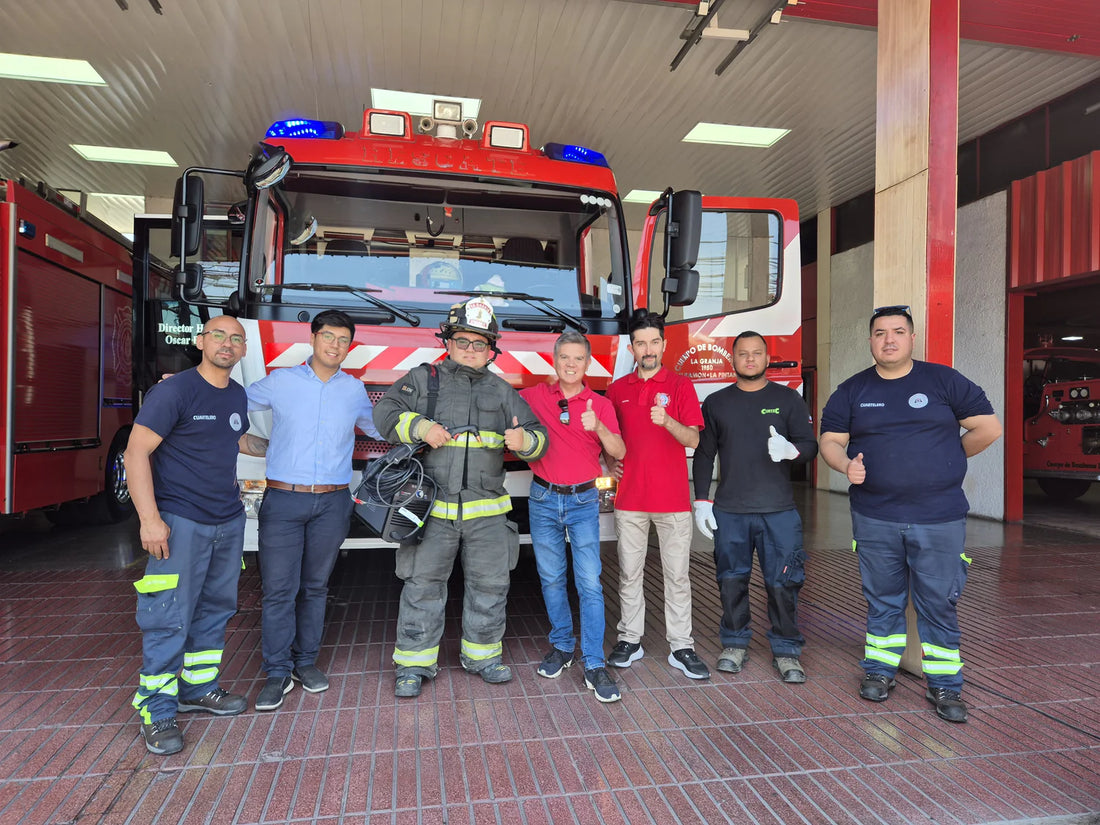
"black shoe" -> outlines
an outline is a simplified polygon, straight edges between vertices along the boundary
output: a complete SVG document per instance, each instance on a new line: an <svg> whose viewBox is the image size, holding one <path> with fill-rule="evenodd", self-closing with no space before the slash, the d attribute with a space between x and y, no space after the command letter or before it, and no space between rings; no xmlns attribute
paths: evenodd
<svg viewBox="0 0 1100 825"><path fill-rule="evenodd" d="M237 715L247 709L247 699L243 696L229 693L221 688L216 688L201 696L190 700L179 699L178 704L179 712L203 711L222 716Z"/></svg>
<svg viewBox="0 0 1100 825"><path fill-rule="evenodd" d="M415 698L421 694L423 677L420 673L410 673L406 672L397 674L395 685L395 697L402 698Z"/></svg>
<svg viewBox="0 0 1100 825"><path fill-rule="evenodd" d="M681 671L691 679L706 679L710 677L710 671L692 648L684 648L670 653L668 659L668 663Z"/></svg>
<svg viewBox="0 0 1100 825"><path fill-rule="evenodd" d="M501 684L506 683L512 680L512 672L509 667L498 662L493 664L488 665L475 672L488 684Z"/></svg>
<svg viewBox="0 0 1100 825"><path fill-rule="evenodd" d="M630 667L633 662L638 660L643 657L644 651L639 643L632 643L620 640L614 646L607 660L609 664L621 668L625 668Z"/></svg>
<svg viewBox="0 0 1100 825"><path fill-rule="evenodd" d="M935 705L936 713L940 718L953 723L965 723L968 719L968 710L958 691L945 688L928 688L926 698Z"/></svg>
<svg viewBox="0 0 1100 825"><path fill-rule="evenodd" d="M773 665L778 671L783 682L787 683L796 684L804 683L806 680L806 675L798 657L788 656L777 656L773 658Z"/></svg>
<svg viewBox="0 0 1100 825"><path fill-rule="evenodd" d="M329 688L329 681L325 674L314 665L302 665L294 669L291 675L292 679L300 683L305 691L311 693L317 693L325 691Z"/></svg>
<svg viewBox="0 0 1100 825"><path fill-rule="evenodd" d="M285 694L290 692L293 688L293 680L288 676L270 676L266 681L257 698L255 706L257 711L275 711L283 704Z"/></svg>
<svg viewBox="0 0 1100 825"><path fill-rule="evenodd" d="M593 690L597 700L603 703L612 703L621 700L621 693L616 683L604 667L585 670L585 684L588 689Z"/></svg>
<svg viewBox="0 0 1100 825"><path fill-rule="evenodd" d="M551 679L559 677L565 669L569 668L573 664L574 660L573 654L562 651L555 647L543 658L536 672L541 676Z"/></svg>
<svg viewBox="0 0 1100 825"><path fill-rule="evenodd" d="M866 673L860 685L859 692L860 697L866 700L876 702L883 702L888 699L889 693L896 685L896 681L882 674L874 673Z"/></svg>
<svg viewBox="0 0 1100 825"><path fill-rule="evenodd" d="M148 724L142 724L141 730L147 749L152 753L158 755L168 755L176 753L183 749L184 741L175 717L168 718L154 721Z"/></svg>

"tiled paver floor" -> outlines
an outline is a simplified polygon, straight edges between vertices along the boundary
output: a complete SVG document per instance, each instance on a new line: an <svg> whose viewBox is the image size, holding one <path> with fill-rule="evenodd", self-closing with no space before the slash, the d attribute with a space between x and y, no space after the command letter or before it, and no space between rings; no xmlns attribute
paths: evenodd
<svg viewBox="0 0 1100 825"><path fill-rule="evenodd" d="M548 630L533 562L526 557L514 575L504 652L517 677L505 686L488 686L457 667L461 578L454 578L439 676L417 701L393 698L392 652L399 590L390 554L353 553L337 566L322 660L333 687L318 696L292 690L280 712L224 718L182 715L187 748L165 759L145 752L130 704L141 654L131 583L142 574L134 552L113 551L117 569L89 568L65 553L53 568L41 558L0 571L0 823L395 823L999 823L1041 820L1082 823L1100 820L1100 538L973 521L967 545L974 562L961 609L971 722L954 726L936 719L919 680L903 674L888 703L875 706L856 697L864 611L843 496L802 490L806 540L811 557L801 603L808 683L785 686L775 676L766 645L763 589L755 579L751 597L758 629L744 673L691 682L667 666L658 557L652 552L646 580L648 608L644 658L617 675L624 694L620 704L600 705L585 688L579 666L553 681L535 675ZM230 624L224 685L255 698L261 684L259 576L251 565L241 579L240 611ZM720 646L716 637L719 607L709 543L697 537L692 560L696 646L712 667ZM614 544L604 547L609 648L618 614Z"/></svg>

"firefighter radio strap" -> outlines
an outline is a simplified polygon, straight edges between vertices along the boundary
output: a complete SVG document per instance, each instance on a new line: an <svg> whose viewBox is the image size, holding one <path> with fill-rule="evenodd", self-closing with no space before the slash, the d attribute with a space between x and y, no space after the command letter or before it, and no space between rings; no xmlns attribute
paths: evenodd
<svg viewBox="0 0 1100 825"><path fill-rule="evenodd" d="M437 486L416 456L425 447L425 443L396 445L380 458L372 461L355 493L354 513L375 535L385 540L400 543L421 541L427 524L427 519L436 498ZM430 365L428 380L427 417L433 419L439 391L439 378L436 366Z"/></svg>

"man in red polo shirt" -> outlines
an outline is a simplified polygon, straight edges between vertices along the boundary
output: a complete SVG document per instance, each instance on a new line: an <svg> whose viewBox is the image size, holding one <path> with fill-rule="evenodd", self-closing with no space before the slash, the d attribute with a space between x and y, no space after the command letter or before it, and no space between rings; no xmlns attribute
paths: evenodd
<svg viewBox="0 0 1100 825"><path fill-rule="evenodd" d="M641 642L645 621L643 578L650 523L657 527L664 582L666 637L671 648L667 662L693 680L710 678L709 670L693 649L689 563L693 524L685 447L696 448L703 420L697 394L688 380L664 368L661 361L665 348L663 317L656 314L638 312L628 326L637 371L614 382L606 392L617 413L627 450L616 500L615 522L619 549L621 617L618 627L618 641L607 660L610 664L626 668L643 656Z"/></svg>
<svg viewBox="0 0 1100 825"><path fill-rule="evenodd" d="M567 330L554 343L554 365L558 382L539 384L520 393L549 434L548 452L530 464L534 475L529 498L530 529L544 597L551 626L549 637L551 648L538 667L538 675L553 679L573 664L576 643L567 586L566 538L572 549L574 579L579 597L581 656L586 687L594 691L596 700L607 703L620 700L620 689L605 668L603 643L605 626L600 553L599 503L595 480L601 474L600 455L602 450L617 461L626 455L612 403L587 387L583 380L591 361L590 344L582 334Z"/></svg>

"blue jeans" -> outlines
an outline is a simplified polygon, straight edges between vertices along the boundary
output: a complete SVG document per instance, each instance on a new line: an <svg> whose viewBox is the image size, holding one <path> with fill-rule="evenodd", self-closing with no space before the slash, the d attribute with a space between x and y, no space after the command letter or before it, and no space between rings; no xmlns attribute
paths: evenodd
<svg viewBox="0 0 1100 825"><path fill-rule="evenodd" d="M852 511L852 523L864 593L868 605L866 655L861 664L866 672L893 676L905 647L906 624L905 611L907 601L911 596L922 646L922 667L929 687L959 690L963 686L962 662L959 652L960 632L957 615L957 603L966 581L969 564L964 552L965 519L935 524L915 524L888 522L864 516Z"/></svg>
<svg viewBox="0 0 1100 825"><path fill-rule="evenodd" d="M591 669L605 666L603 643L605 629L604 600L600 579L601 571L598 491L594 489L567 495L557 493L533 482L530 489L529 508L530 528L542 590L551 626L549 641L556 649L571 653L576 645L567 586L566 538L572 549L574 579L580 603L581 647L584 669Z"/></svg>
<svg viewBox="0 0 1100 825"><path fill-rule="evenodd" d="M286 491L268 488L260 508L258 540L263 593L262 608L262 648L265 672L270 676L289 676L293 668L316 663L323 632L328 580L340 548L348 533L353 501L347 489L319 494Z"/></svg>

